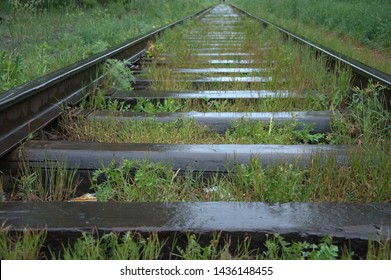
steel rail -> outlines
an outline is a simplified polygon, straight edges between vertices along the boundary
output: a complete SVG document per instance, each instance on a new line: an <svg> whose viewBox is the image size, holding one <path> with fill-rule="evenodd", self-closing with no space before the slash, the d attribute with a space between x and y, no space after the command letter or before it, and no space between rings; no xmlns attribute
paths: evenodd
<svg viewBox="0 0 391 280"><path fill-rule="evenodd" d="M374 83L378 83L386 87L383 92L388 107L391 108L391 75L390 75L356 60L331 49L328 48L310 41L303 37L280 26L259 17L253 15L232 4L230 4L234 9L247 16L258 21L262 22L264 27L273 26L288 37L302 44L310 46L318 54L324 55L336 64L339 64L347 66L351 69L354 75L353 80L353 84L357 86L366 86L371 79Z"/></svg>
<svg viewBox="0 0 391 280"><path fill-rule="evenodd" d="M201 15L211 9L212 6L194 14L132 39L119 46L114 47L64 68L55 71L35 80L10 90L0 95L0 157L16 146L25 139L32 133L43 127L55 119L63 112L63 108L68 104L72 104L82 99L90 87L101 79L100 68L103 63L108 59L125 59L132 63L136 61L143 56L148 42L158 36L164 31L180 24L187 20Z"/></svg>

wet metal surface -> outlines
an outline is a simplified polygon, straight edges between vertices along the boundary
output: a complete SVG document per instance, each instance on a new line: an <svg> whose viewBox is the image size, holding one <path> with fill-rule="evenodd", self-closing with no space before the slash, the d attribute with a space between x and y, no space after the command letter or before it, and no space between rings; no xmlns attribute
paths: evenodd
<svg viewBox="0 0 391 280"><path fill-rule="evenodd" d="M196 56L250 56L255 54L249 53L194 53L191 55Z"/></svg>
<svg viewBox="0 0 391 280"><path fill-rule="evenodd" d="M49 162L61 160L67 162L69 168L75 167L89 170L98 169L108 165L113 161L119 162L125 159L147 159L152 162L164 162L172 165L174 170L188 170L214 172L225 170L227 166L233 167L237 164L248 164L252 158L258 158L263 167L279 164L296 164L304 167L309 165L314 155L319 154L334 155L337 162L341 163L345 162L346 155L353 150L349 146L327 145L238 145L232 144L210 145L199 145L191 144L187 145L163 144L130 144L96 143L57 141L30 141L24 145L22 150L16 149L3 159L0 165L0 171L9 168L17 168L21 153L31 166L44 166Z"/></svg>
<svg viewBox="0 0 391 280"><path fill-rule="evenodd" d="M235 57L247 56L251 56L255 55L251 53L232 53L234 52L226 53L223 52L219 53L208 53L194 52L194 50L191 54L192 56L201 57ZM168 57L175 57L175 54L172 54L164 53L159 56L165 58Z"/></svg>
<svg viewBox="0 0 391 280"><path fill-rule="evenodd" d="M214 64L250 64L255 62L255 60L249 60L231 59L212 59L207 61L209 62L207 63Z"/></svg>
<svg viewBox="0 0 391 280"><path fill-rule="evenodd" d="M180 84L178 83L183 83L187 84L191 83L192 87L196 89L211 89L216 88L217 84L222 84L224 83L232 86L236 83L248 84L246 85L250 86L251 84L268 83L273 81L272 77L205 77L207 78L194 79L188 78L190 79L179 79L170 82ZM132 86L136 90L145 90L149 89L152 83L165 83L165 80L136 80L136 83ZM281 79L281 81L276 81L280 83L284 83L286 79Z"/></svg>
<svg viewBox="0 0 391 280"><path fill-rule="evenodd" d="M166 98L179 99L189 99L187 98L196 99L250 99L273 98L299 98L304 96L293 92L281 90L282 91L258 90L241 90L235 91L236 90L221 91L189 91L185 92L157 91L151 91L145 90L143 91L120 91L116 92L111 96L106 97L112 99L117 99L121 101L131 100L144 98L151 99L162 99Z"/></svg>
<svg viewBox="0 0 391 280"><path fill-rule="evenodd" d="M109 118L115 118L117 121L122 122L133 120L140 120L155 119L161 122L168 122L180 119L192 119L198 123L208 126L208 128L222 134L232 127L232 122L234 121L238 122L244 120L252 122L260 121L269 123L271 121L276 124L287 122L294 120L298 122L314 126L313 127L312 133L323 133L330 132L330 125L332 114L330 111L316 112L270 112L258 113L237 112L217 113L213 112L203 113L196 112L180 113L157 113L153 114L143 113L121 112L116 113L104 111L95 111L87 117L91 120L99 120L103 121Z"/></svg>
<svg viewBox="0 0 391 280"><path fill-rule="evenodd" d="M45 229L49 232L60 232L67 233L93 230L124 232L128 231L147 232L182 232L205 233L217 232L232 233L248 233L257 237L274 234L308 236L320 236L331 235L335 238L358 239L365 240L376 239L380 233L385 237L391 233L391 204L385 204L305 203L272 204L260 203L214 202L182 203L115 203L111 202L99 203L4 203L0 204L0 222L5 226L10 226L12 230L22 230L26 227L37 229Z"/></svg>
<svg viewBox="0 0 391 280"><path fill-rule="evenodd" d="M241 44L239 43L235 43L231 42L227 43L212 43L206 42L202 44L202 46L207 47L207 46L212 47L223 47L227 48L230 47L234 47L241 46Z"/></svg>
<svg viewBox="0 0 391 280"><path fill-rule="evenodd" d="M254 82L270 82L272 81L272 77L209 77L205 78L193 80L190 81L192 81L204 83L209 82L217 82L221 83L228 82L234 82L236 83L245 82L249 83Z"/></svg>
<svg viewBox="0 0 391 280"><path fill-rule="evenodd" d="M266 68L189 68L185 69L174 69L173 72L178 73L192 73L196 74L203 73L243 73L241 74L258 72L260 73L262 72L266 72L269 70Z"/></svg>

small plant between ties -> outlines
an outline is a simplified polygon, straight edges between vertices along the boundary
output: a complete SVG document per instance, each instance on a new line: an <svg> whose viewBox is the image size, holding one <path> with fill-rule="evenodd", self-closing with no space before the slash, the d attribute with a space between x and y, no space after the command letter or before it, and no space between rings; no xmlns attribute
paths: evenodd
<svg viewBox="0 0 391 280"><path fill-rule="evenodd" d="M104 66L104 74L103 72L104 77L103 86L108 89L115 88L113 89L128 91L133 89L131 84L135 82L135 77L133 76L131 71L129 67L129 63L125 61L116 60L112 59L108 59Z"/></svg>

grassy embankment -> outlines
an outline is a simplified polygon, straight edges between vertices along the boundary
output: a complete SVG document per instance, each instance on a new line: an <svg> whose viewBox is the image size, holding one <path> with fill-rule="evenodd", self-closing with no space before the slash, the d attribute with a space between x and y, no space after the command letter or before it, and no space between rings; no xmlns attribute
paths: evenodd
<svg viewBox="0 0 391 280"><path fill-rule="evenodd" d="M256 16L260 17L298 34L314 42L337 51L389 74L391 73L391 22L390 18L391 10L391 6L388 0L323 0L319 1L305 0L286 1L280 0L231 0L227 2L234 4Z"/></svg>
<svg viewBox="0 0 391 280"><path fill-rule="evenodd" d="M0 93L70 64L119 44L131 38L198 11L214 2L209 0L195 1L176 0L170 1L152 1L128 0L106 1L89 0L77 1L73 0L59 1L44 0L38 1L7 0L0 3L0 49Z"/></svg>

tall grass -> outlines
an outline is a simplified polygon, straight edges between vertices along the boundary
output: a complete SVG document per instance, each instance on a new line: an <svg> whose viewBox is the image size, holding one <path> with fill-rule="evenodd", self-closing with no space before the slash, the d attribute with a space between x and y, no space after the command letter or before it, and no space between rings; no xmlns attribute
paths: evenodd
<svg viewBox="0 0 391 280"><path fill-rule="evenodd" d="M33 202L63 201L73 198L76 192L77 187L79 183L77 173L77 169L68 169L67 163L60 161L56 163L45 161L44 168L35 168L28 166L28 162L22 162L19 176L14 178L14 189L10 196L11 200L19 200Z"/></svg>
<svg viewBox="0 0 391 280"><path fill-rule="evenodd" d="M204 78L206 74L190 74L176 73L169 69L186 68L204 68L206 61L211 58L195 56L191 49L199 47L208 42L207 37L202 43L197 43L187 40L189 30L199 29L203 24L195 21L175 29L167 31L155 44L160 47L155 49L153 55L156 59L155 63L149 66L143 75L152 81L151 88L158 90L280 90L284 89L292 92L305 93L307 98L301 99L296 99L296 103L308 108L308 100L312 110L334 109L344 102L349 91L351 72L343 67L336 67L335 71L329 72L325 57L315 55L308 47L301 46L290 40L286 40L275 28L264 29L259 22L244 18L241 22L235 25L235 31L244 34L244 42L238 46L232 46L224 52L235 53L249 53L239 59L255 60L255 64L250 66L267 70L263 72L256 72L240 75L244 77L263 76L271 76L273 81L262 83L249 83L231 82L199 85L195 88L191 83L177 82L187 79ZM235 74L224 74L225 77L234 77L239 75ZM163 61L165 65L161 67L156 61ZM166 50L172 50L169 56L165 56ZM224 67L238 67L235 63ZM271 110L280 111L277 105ZM230 59L238 59L234 54ZM286 108L285 103L280 106ZM208 73L208 77L214 76ZM249 111L245 107L243 111Z"/></svg>
<svg viewBox="0 0 391 280"><path fill-rule="evenodd" d="M253 0L232 0L228 3L233 3L257 16L264 18L291 31L296 32L307 38L323 45L329 47L370 65L387 73L391 73L391 21L388 19L391 12L391 6L388 0L378 0L374 1L362 0L353 1L325 0L320 1L302 0L289 1L279 0L251 1Z"/></svg>
<svg viewBox="0 0 391 280"><path fill-rule="evenodd" d="M251 122L244 120L231 123L231 128L220 134L204 125L196 122L192 119L187 120L181 119L177 119L176 121L162 122L151 117L145 120L126 120L122 122L110 117L104 120L81 120L70 123L66 123L61 131L66 134L65 140L72 141L106 142L113 143L155 143L178 144L286 144L317 143L321 141L324 135L320 133L312 134L312 127L293 120L278 125L271 119L269 123L259 122Z"/></svg>
<svg viewBox="0 0 391 280"><path fill-rule="evenodd" d="M192 170L174 171L171 165L157 162L126 160L120 163L113 163L94 172L93 179L93 188L99 201L156 202L206 201L232 201L255 202L282 203L295 201L308 202L391 202L391 191L388 186L391 182L391 173L384 170L390 170L390 155L380 151L368 151L366 152L355 152L348 156L345 163L341 164L337 158L330 156L326 158L321 155L315 155L308 166L304 168L298 165L293 164L262 166L259 160L255 158L248 164L237 164L233 167L227 166L222 172L205 176L201 173L193 174Z"/></svg>
<svg viewBox="0 0 391 280"><path fill-rule="evenodd" d="M0 260L33 260L43 258L42 253L43 245L47 235L46 231L38 231L26 230L22 232L14 233L16 232L11 233L8 228L3 228L3 226L0 230Z"/></svg>
<svg viewBox="0 0 391 280"><path fill-rule="evenodd" d="M61 1L61 5L54 1L23 1L30 4L26 7L22 5L3 5L11 12L0 24L0 50L5 50L8 61L12 61L9 57L21 57L24 63L18 67L20 74L8 77L14 82L1 86L0 90L4 91L14 86L26 82L111 47L131 38L178 19L191 14L208 6L213 2L209 0L195 1L174 0L156 1L125 0L117 1ZM22 3L22 1L12 0L11 3ZM1 68L0 75L4 76Z"/></svg>

